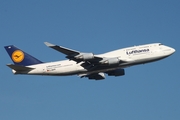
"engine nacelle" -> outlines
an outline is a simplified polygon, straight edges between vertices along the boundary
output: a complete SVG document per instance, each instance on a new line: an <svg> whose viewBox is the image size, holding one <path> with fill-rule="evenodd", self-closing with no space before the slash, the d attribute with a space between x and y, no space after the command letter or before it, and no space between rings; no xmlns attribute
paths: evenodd
<svg viewBox="0 0 180 120"><path fill-rule="evenodd" d="M75 56L76 59L82 60L87 61L85 60L90 60L94 59L94 57L93 53L82 53L80 54Z"/></svg>
<svg viewBox="0 0 180 120"><path fill-rule="evenodd" d="M121 61L117 58L109 58L111 59L104 60L100 62L102 65L118 65L120 62Z"/></svg>
<svg viewBox="0 0 180 120"><path fill-rule="evenodd" d="M119 69L115 70L107 72L108 76L121 76L125 75L125 70L123 69Z"/></svg>

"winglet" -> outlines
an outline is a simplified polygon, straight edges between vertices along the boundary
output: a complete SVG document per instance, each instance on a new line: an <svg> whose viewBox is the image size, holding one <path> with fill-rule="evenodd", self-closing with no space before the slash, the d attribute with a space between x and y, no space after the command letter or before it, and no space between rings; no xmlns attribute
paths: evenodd
<svg viewBox="0 0 180 120"><path fill-rule="evenodd" d="M44 42L45 45L49 47L50 47L57 46L48 42Z"/></svg>

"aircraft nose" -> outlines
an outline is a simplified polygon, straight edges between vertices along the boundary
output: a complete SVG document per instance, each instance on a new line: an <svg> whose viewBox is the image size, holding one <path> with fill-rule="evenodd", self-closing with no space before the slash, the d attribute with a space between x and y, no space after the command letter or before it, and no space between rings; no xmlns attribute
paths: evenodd
<svg viewBox="0 0 180 120"><path fill-rule="evenodd" d="M173 53L176 51L173 47L172 49Z"/></svg>
<svg viewBox="0 0 180 120"><path fill-rule="evenodd" d="M167 46L166 46L164 50L164 51L168 56L173 54L176 50L174 48Z"/></svg>
<svg viewBox="0 0 180 120"><path fill-rule="evenodd" d="M175 53L176 50L173 48L172 47L170 51L172 55L174 53Z"/></svg>

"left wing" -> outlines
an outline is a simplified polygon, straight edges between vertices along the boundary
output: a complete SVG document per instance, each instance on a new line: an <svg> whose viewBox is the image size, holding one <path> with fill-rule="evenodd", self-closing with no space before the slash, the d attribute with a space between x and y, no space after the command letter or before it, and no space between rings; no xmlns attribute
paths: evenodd
<svg viewBox="0 0 180 120"><path fill-rule="evenodd" d="M60 46L56 45L46 42L44 42L46 46L47 46L56 50L68 56L71 55L77 55L81 52L77 51L67 48Z"/></svg>
<svg viewBox="0 0 180 120"><path fill-rule="evenodd" d="M84 53L74 50L60 46L56 45L46 42L44 42L46 46L47 46L60 52L68 56L65 57L71 60L73 60L77 62L86 61L92 63L96 63L103 59L103 58L95 56L93 53Z"/></svg>

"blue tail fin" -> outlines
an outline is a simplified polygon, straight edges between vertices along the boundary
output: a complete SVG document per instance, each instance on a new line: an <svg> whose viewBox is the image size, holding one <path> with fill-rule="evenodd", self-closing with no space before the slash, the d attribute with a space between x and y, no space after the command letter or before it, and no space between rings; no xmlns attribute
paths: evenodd
<svg viewBox="0 0 180 120"><path fill-rule="evenodd" d="M43 63L41 61L26 53L20 49L15 47L16 46L10 45L8 46L6 46L4 47L8 53L10 57L14 63L16 65L27 66L31 65Z"/></svg>

